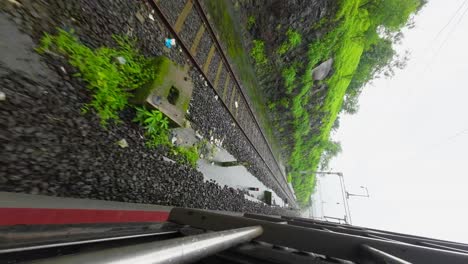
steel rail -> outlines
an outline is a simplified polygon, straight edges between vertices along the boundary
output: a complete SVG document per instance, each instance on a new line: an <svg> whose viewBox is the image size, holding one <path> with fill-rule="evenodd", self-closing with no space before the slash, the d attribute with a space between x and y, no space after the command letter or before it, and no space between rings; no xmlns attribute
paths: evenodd
<svg viewBox="0 0 468 264"><path fill-rule="evenodd" d="M86 244L93 243L114 241L118 240L139 238L164 235L175 234L179 231L162 231L164 232L159 231L159 232L144 233L132 235L117 236L111 237L88 239L66 242L58 242L46 244L33 245L29 246L17 247L12 248L0 249L0 254L9 253L29 251L34 250L61 247L69 246Z"/></svg>
<svg viewBox="0 0 468 264"><path fill-rule="evenodd" d="M40 260L34 263L38 264L43 263L53 264L54 263L64 263L79 264L84 263L107 264L111 263L128 264L146 264L173 263L171 264L194 262L203 258L243 243L248 242L256 238L262 234L263 230L261 226L252 226L236 229L217 232L213 232L161 241L151 242L111 248L95 251L74 254Z"/></svg>
<svg viewBox="0 0 468 264"><path fill-rule="evenodd" d="M182 50L185 52L189 59L192 63L197 69L204 78L205 80L219 97L222 98L221 94L215 89L214 85L205 73L202 68L191 53L189 49L182 40L182 39L176 31L164 13L159 6L158 0L148 0L151 6L155 11L158 15L161 21L166 27L177 41ZM286 182L286 186L284 188L283 185L275 175L263 156L260 153L260 152L244 130L231 111L224 101L220 100L222 104L227 110L227 111L241 131L247 140L252 146L255 151L265 164L280 188L288 198L288 203L292 203L296 204L295 200ZM222 50L218 50L218 53L226 59L226 58ZM218 39L214 37L213 42L220 46ZM209 25L205 23L205 27L209 30L211 29ZM231 65L227 62L226 68L230 69ZM251 111L250 107L246 100L247 108ZM241 92L243 94L242 90L239 88ZM278 163L275 164L279 167ZM232 74L232 68L231 71Z"/></svg>

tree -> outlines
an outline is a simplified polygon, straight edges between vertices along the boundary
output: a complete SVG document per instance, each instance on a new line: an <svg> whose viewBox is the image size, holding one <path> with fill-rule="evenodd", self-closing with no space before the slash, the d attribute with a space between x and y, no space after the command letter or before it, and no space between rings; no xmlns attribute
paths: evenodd
<svg viewBox="0 0 468 264"><path fill-rule="evenodd" d="M328 140L326 141L321 143L323 150L320 163L320 167L323 171L324 170L328 169L329 165L329 163L333 157L337 156L342 150L341 143L336 141Z"/></svg>
<svg viewBox="0 0 468 264"><path fill-rule="evenodd" d="M378 77L385 72L388 71L393 72L388 69L388 67L392 67L390 64L395 54L395 52L392 46L392 41L384 38L377 38L374 44L369 47L362 55L360 61L353 77L347 91L347 96L355 97L360 94L361 90L364 86L366 84L373 79Z"/></svg>
<svg viewBox="0 0 468 264"><path fill-rule="evenodd" d="M360 93L356 94L347 94L343 102L342 108L341 110L346 113L349 114L355 114L358 112L359 108L358 100L359 98Z"/></svg>
<svg viewBox="0 0 468 264"><path fill-rule="evenodd" d="M339 129L340 125L340 117L338 116L335 120L333 124L332 129L333 131L337 131Z"/></svg>
<svg viewBox="0 0 468 264"><path fill-rule="evenodd" d="M427 1L425 0L371 0L360 7L367 9L371 15L371 18L375 27L382 26L389 32L393 32L398 31L409 21L410 16L414 13L418 12L421 8Z"/></svg>

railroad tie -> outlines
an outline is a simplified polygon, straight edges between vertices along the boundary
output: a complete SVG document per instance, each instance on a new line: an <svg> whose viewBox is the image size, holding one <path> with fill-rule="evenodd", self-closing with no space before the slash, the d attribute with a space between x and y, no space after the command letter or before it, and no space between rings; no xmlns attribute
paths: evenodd
<svg viewBox="0 0 468 264"><path fill-rule="evenodd" d="M190 52L192 56L195 56L196 54L197 49L203 35L205 31L205 26L202 24L198 30L195 37L194 41L190 49Z"/></svg>
<svg viewBox="0 0 468 264"><path fill-rule="evenodd" d="M230 81L230 77L231 76L227 75L226 80L224 85L222 98L225 103L226 101L226 97L227 89Z"/></svg>
<svg viewBox="0 0 468 264"><path fill-rule="evenodd" d="M238 111L240 107L240 92L237 96L235 101L238 102L238 106L235 110L235 116L237 119L238 115Z"/></svg>
<svg viewBox="0 0 468 264"><path fill-rule="evenodd" d="M218 90L217 86L218 86L219 81L222 69L223 63L221 59L219 60L219 64L218 66L216 75L214 83L214 87L217 91Z"/></svg>
<svg viewBox="0 0 468 264"><path fill-rule="evenodd" d="M206 60L203 66L203 71L207 76L208 74L208 70L215 52L215 46L213 43L210 49Z"/></svg>
<svg viewBox="0 0 468 264"><path fill-rule="evenodd" d="M236 94L236 88L235 90L236 86L234 84L233 87L231 95L231 98L229 102L229 108L232 113L233 111L233 107L234 101Z"/></svg>
<svg viewBox="0 0 468 264"><path fill-rule="evenodd" d="M188 15L192 9L193 5L192 0L188 0L179 16L178 17L174 26L174 30L178 33L182 30L182 27Z"/></svg>

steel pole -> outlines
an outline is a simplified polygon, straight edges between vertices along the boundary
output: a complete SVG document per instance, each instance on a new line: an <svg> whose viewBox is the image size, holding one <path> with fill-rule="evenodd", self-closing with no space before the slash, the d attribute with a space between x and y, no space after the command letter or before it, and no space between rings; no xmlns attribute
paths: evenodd
<svg viewBox="0 0 468 264"><path fill-rule="evenodd" d="M99 264L150 264L169 263L174 264L181 263L194 262L208 256L232 247L242 243L248 242L262 234L263 230L261 226L253 226L223 231L207 233L168 240L113 248L92 252L64 256L46 259L33 263L38 264L57 264L61 263L74 264L90 263Z"/></svg>
<svg viewBox="0 0 468 264"><path fill-rule="evenodd" d="M339 176L341 188L342 188L343 201L344 203L345 211L349 219L349 224L352 225L351 213L349 207L347 193L344 181L343 175L342 173L338 173L340 174L336 174Z"/></svg>

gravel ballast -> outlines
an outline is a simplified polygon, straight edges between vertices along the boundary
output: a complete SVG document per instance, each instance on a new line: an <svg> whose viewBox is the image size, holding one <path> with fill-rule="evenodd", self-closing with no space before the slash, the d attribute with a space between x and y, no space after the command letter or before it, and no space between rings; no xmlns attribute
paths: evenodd
<svg viewBox="0 0 468 264"><path fill-rule="evenodd" d="M54 32L55 28L73 28L83 43L92 47L113 46L112 34L125 34L138 38L138 45L143 54L150 56L165 55L180 64L186 64L187 58L177 49L168 49L163 46L164 38L171 37L145 2L114 0L103 1L81 0L77 1L23 1L18 5L7 1L0 4L2 21L6 21L0 30L21 31L27 34L15 32L18 36L30 36L31 40L25 42L25 50L18 49L13 56L26 57L31 68L20 70L3 55L0 61L0 88L6 99L0 102L0 156L0 190L12 192L144 203L272 214L289 214L293 212L251 202L244 199L244 194L231 188L204 181L201 173L191 167L162 160L166 150L160 149L149 149L144 145L143 130L133 122L134 111L130 109L121 112L122 123L109 125L105 130L99 124L99 120L94 113L82 114L81 108L92 99L84 82L72 76L75 70L69 66L64 58L47 56L41 57L32 51L44 32ZM207 138L212 135L219 139L224 138L224 147L239 159L251 163L249 170L268 186L275 186L263 164L251 148L226 111L216 99L213 91L204 85L204 80L192 69L191 74L195 85L189 116L194 128ZM122 148L115 143L124 138L130 147Z"/></svg>

